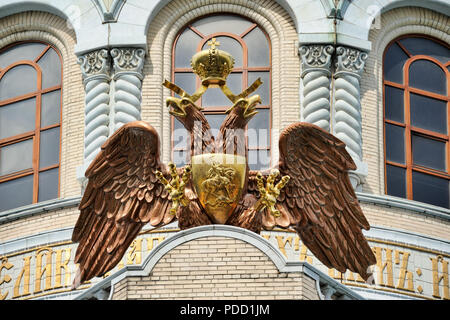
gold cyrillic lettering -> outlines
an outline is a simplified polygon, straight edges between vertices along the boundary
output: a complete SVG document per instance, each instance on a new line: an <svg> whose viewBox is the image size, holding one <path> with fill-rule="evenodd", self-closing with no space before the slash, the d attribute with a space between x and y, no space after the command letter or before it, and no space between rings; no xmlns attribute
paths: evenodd
<svg viewBox="0 0 450 320"><path fill-rule="evenodd" d="M432 262L433 284L433 296L437 298L450 299L449 290L449 286L448 265L448 261L445 261L441 255L439 255L435 258L429 258ZM441 297L440 290L440 284L442 280L443 292L443 297ZM442 265L442 271L441 275L439 275L439 261Z"/></svg>
<svg viewBox="0 0 450 320"><path fill-rule="evenodd" d="M3 269L9 270L10 269L14 266L13 264L9 263L7 257L1 257L1 262L2 262L0 266L0 276L1 278L1 273ZM2 280L0 277L0 287L3 283L8 283L12 280L10 276L7 274L6 273ZM4 294L1 293L1 289L0 292L0 300L4 300L8 296L8 292L7 292Z"/></svg>
<svg viewBox="0 0 450 320"><path fill-rule="evenodd" d="M42 291L41 286L41 278L45 275L45 283L44 290L51 290L52 270L52 256L53 250L50 248L41 248L36 253L36 258L35 281L35 286L34 293L38 293ZM46 259L44 268L42 268L43 262L42 262L44 254Z"/></svg>
<svg viewBox="0 0 450 320"><path fill-rule="evenodd" d="M24 264L22 269L19 275L16 279L16 280L13 291L13 297L11 298L15 298L28 295L30 294L30 261L32 257L33 256L29 256L22 259L24 260ZM20 285L22 281L22 278L24 283L23 288L23 292L24 293L20 294Z"/></svg>
<svg viewBox="0 0 450 320"><path fill-rule="evenodd" d="M68 265L70 261L71 257L71 248L63 248L65 249L60 249L56 251L55 283L54 288L55 289L60 288L64 286L69 286L70 284L71 273ZM65 277L64 284L62 281L62 275L64 271ZM63 252L65 252L65 259L63 262Z"/></svg>
<svg viewBox="0 0 450 320"><path fill-rule="evenodd" d="M379 247L373 247L372 249L374 252L376 257L377 263L377 270L378 274L377 281L378 279L377 284L380 285L394 288L393 277L392 251L392 249L388 249ZM385 268L386 269L387 277L387 283L384 282L383 272ZM383 253L382 255L383 250L386 251L386 260L387 261L383 262Z"/></svg>
<svg viewBox="0 0 450 320"><path fill-rule="evenodd" d="M134 264L141 264L142 260L142 238L138 239L135 239L132 243L130 247L130 250L127 257L127 265Z"/></svg>
<svg viewBox="0 0 450 320"><path fill-rule="evenodd" d="M414 292L413 278L413 274L412 272L407 270L410 253L402 251L396 250L395 251L395 262L396 264L400 264L400 255L402 255L402 257L399 275L399 280L397 286L395 288L409 291ZM405 286L405 282L407 282L407 289Z"/></svg>
<svg viewBox="0 0 450 320"><path fill-rule="evenodd" d="M288 237L287 236L285 240L284 238L286 237L282 236L278 235L276 237L279 250L288 258L287 253L285 249L286 244L289 243L292 247L292 237Z"/></svg>

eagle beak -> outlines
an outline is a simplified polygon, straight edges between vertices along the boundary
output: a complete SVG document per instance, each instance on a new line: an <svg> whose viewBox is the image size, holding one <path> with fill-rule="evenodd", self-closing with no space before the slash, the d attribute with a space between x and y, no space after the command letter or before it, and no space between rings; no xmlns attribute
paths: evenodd
<svg viewBox="0 0 450 320"><path fill-rule="evenodd" d="M169 109L169 113L174 116L183 118L187 116L186 108L189 105L195 106L194 107L199 110L203 109L199 107L190 99L185 97L181 98L169 97L166 100L166 105Z"/></svg>
<svg viewBox="0 0 450 320"><path fill-rule="evenodd" d="M256 105L261 103L261 99L259 95L254 95L246 99L246 106L244 110L244 118L250 118L257 114L259 112L255 110L256 106Z"/></svg>
<svg viewBox="0 0 450 320"><path fill-rule="evenodd" d="M256 105L261 103L261 99L259 95L254 95L248 98L242 98L237 101L232 107L227 110L226 109L226 114L230 113L231 111L239 105L243 105L244 110L243 115L245 119L253 116L259 112L255 110Z"/></svg>

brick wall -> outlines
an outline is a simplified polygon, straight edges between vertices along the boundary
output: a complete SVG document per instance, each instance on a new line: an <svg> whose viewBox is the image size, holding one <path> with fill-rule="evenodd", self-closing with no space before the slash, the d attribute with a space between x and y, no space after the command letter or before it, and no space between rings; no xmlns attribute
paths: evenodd
<svg viewBox="0 0 450 320"><path fill-rule="evenodd" d="M274 264L265 254L255 247L243 241L226 237L205 237L190 241L176 247L163 256L154 267L149 276L125 278L115 285L112 298L116 300L135 299L292 299L319 300L314 280L303 273L280 273Z"/></svg>

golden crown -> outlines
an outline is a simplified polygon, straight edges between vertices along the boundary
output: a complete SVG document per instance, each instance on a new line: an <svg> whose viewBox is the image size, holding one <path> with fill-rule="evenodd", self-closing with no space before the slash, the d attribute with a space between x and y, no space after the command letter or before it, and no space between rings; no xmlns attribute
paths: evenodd
<svg viewBox="0 0 450 320"><path fill-rule="evenodd" d="M197 53L192 57L191 66L193 70L201 79L204 86L221 86L226 83L226 79L232 70L234 65L234 58L228 53L215 48L221 44L214 38L207 43L210 47L209 50L204 50Z"/></svg>

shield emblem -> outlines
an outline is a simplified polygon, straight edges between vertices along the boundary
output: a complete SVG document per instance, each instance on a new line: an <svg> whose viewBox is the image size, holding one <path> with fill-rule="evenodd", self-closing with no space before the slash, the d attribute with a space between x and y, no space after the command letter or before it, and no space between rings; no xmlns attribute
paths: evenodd
<svg viewBox="0 0 450 320"><path fill-rule="evenodd" d="M199 200L208 215L214 223L224 224L233 212L239 202L245 182L246 176L246 157L229 154L202 154L191 157L192 177L192 181Z"/></svg>

